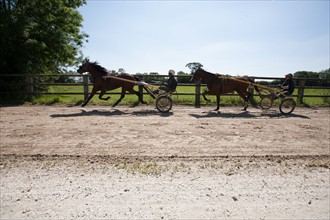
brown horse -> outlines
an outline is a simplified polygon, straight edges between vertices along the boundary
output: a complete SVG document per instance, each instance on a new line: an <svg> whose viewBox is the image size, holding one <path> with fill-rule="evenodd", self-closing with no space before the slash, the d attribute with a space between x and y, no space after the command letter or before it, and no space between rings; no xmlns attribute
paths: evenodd
<svg viewBox="0 0 330 220"><path fill-rule="evenodd" d="M250 81L244 78L239 78L239 80L235 80L235 78L227 77L218 74L214 74L206 71L201 68L198 68L193 75L192 81L193 80L196 82L202 78L203 82L207 84L207 90L202 93L204 100L209 101L211 100L207 99L205 95L215 95L216 97L217 107L213 110L218 111L220 107L220 94L224 94L229 93L236 91L239 96L246 102L248 102L248 98L247 97L248 93L247 91L249 84Z"/></svg>
<svg viewBox="0 0 330 220"><path fill-rule="evenodd" d="M88 71L91 75L91 80L93 84L93 88L91 93L87 100L80 106L84 107L88 103L97 92L97 91L101 91L99 95L99 99L104 100L109 100L110 96L103 98L103 96L107 91L116 89L121 87L122 89L120 98L115 102L112 107L115 107L125 96L126 91L137 95L141 103L145 104L147 102L144 102L141 94L133 89L135 85L134 81L139 81L138 78L126 73L121 73L115 76L118 78L129 80L130 81L126 81L114 78L105 78L103 77L109 74L107 70L99 65L95 62L90 62L87 58L79 68L77 72L81 74Z"/></svg>

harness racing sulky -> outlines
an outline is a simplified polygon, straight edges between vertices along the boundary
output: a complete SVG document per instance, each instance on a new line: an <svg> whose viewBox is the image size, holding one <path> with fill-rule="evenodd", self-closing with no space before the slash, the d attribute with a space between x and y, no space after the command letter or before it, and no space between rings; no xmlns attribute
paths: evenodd
<svg viewBox="0 0 330 220"><path fill-rule="evenodd" d="M206 83L207 89L202 94L204 100L209 101L206 97L206 95L216 95L216 107L215 111L218 111L220 107L220 95L235 92L245 101L245 105L243 110L246 111L248 104L252 97L252 92L248 90L254 89L258 92L260 99L259 106L260 104L261 109L270 109L274 104L276 100L280 100L279 107L280 112L285 115L288 115L294 111L296 104L292 97L285 92L279 89L273 88L255 83L253 79L246 77L235 77L225 76L220 74L216 74L208 72L199 67L200 68L195 69L193 73L192 81L198 82L199 80L203 80L204 83Z"/></svg>
<svg viewBox="0 0 330 220"><path fill-rule="evenodd" d="M107 101L110 97L103 98L106 91L113 90L118 88L122 88L121 95L119 99L111 106L114 107L119 104L121 100L125 97L126 91L130 93L138 96L139 103L147 104L143 100L142 94L139 92L134 90L134 86L137 85L142 86L152 98L156 100L155 104L158 111L162 113L168 113L172 108L173 101L170 96L176 90L165 91L157 89L153 90L154 85L149 84L145 82L137 76L133 76L127 73L111 74L104 68L99 65L95 62L90 62L87 58L77 71L77 72L81 74L87 72L91 73L91 81L93 84L93 88L91 93L87 99L82 105L82 107L86 106L87 104L93 97L98 91L101 91L99 95L99 99Z"/></svg>

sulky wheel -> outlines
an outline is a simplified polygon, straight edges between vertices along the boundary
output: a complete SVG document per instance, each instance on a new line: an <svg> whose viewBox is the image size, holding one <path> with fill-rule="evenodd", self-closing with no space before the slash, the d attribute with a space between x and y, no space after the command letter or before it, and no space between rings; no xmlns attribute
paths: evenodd
<svg viewBox="0 0 330 220"><path fill-rule="evenodd" d="M266 97L262 97L259 104L261 105L259 106L263 109L270 109L272 107L273 103L273 99L271 97L267 96Z"/></svg>
<svg viewBox="0 0 330 220"><path fill-rule="evenodd" d="M286 98L282 100L280 104L279 109L282 114L287 115L293 112L295 108L296 104L294 100L291 98Z"/></svg>
<svg viewBox="0 0 330 220"><path fill-rule="evenodd" d="M166 95L160 95L156 100L156 108L157 108L159 112L164 113L169 112L171 110L172 106L172 101L171 97L170 97Z"/></svg>

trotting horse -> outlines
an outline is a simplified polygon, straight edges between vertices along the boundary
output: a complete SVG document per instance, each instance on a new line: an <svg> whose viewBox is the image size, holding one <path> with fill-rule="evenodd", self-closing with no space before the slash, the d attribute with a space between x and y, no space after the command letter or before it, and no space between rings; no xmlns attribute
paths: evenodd
<svg viewBox="0 0 330 220"><path fill-rule="evenodd" d="M91 80L93 84L93 88L91 93L85 102L80 106L84 107L93 97L97 92L97 91L101 91L99 95L99 99L107 101L110 97L103 98L103 96L107 91L116 89L121 87L122 89L120 98L114 103L112 107L115 107L125 96L126 91L137 95L141 103L145 104L147 102L144 102L141 94L133 89L135 84L133 81L139 81L138 77L135 77L131 75L126 73L120 73L114 78L102 78L108 74L107 70L99 65L95 62L90 62L87 58L79 68L77 72L81 74L88 71L91 75ZM120 78L128 80L130 81L121 80L116 78Z"/></svg>
<svg viewBox="0 0 330 220"><path fill-rule="evenodd" d="M220 107L220 95L223 94L230 93L234 91L236 91L239 96L247 103L248 101L247 95L248 95L247 89L250 81L244 78L240 78L239 80L235 80L235 78L226 77L218 74L214 74L206 71L201 68L198 68L193 75L193 76L192 80L196 82L202 78L203 82L207 84L207 90L202 93L204 100L209 101L211 101L205 97L207 96L205 95L214 95L216 96L216 100L217 106L215 110L214 108L214 111L218 111Z"/></svg>

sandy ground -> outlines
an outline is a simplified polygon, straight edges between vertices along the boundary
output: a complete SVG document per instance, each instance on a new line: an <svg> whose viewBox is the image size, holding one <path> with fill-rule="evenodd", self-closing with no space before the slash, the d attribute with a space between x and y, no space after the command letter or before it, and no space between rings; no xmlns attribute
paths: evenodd
<svg viewBox="0 0 330 220"><path fill-rule="evenodd" d="M330 219L330 108L298 108L289 116L282 116L276 108L267 111L251 108L249 112L241 112L239 108L226 107L221 109L220 113L211 111L212 107L197 108L177 106L168 114L160 114L150 105L132 108L124 106L116 108L93 106L85 108L61 106L24 106L0 108L0 178L0 219L180 219Z"/></svg>

